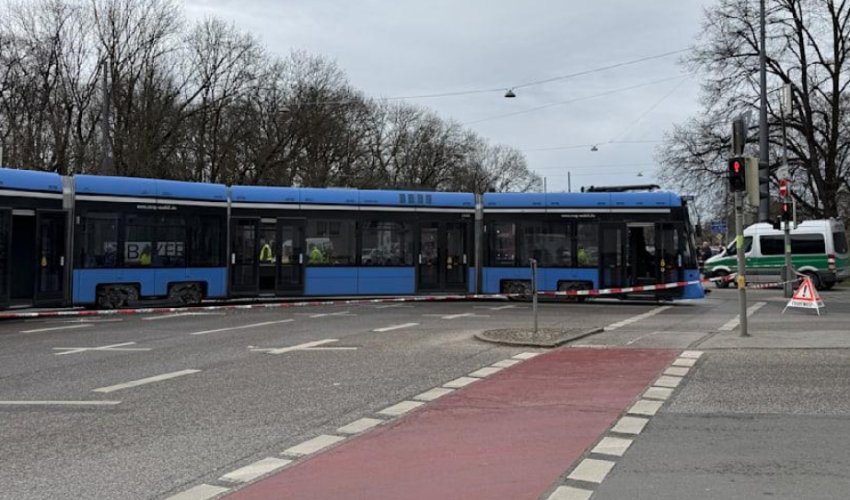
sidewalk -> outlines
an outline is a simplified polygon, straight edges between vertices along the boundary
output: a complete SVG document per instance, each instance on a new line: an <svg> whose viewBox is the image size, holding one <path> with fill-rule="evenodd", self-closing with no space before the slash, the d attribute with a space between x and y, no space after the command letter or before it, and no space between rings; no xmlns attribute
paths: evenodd
<svg viewBox="0 0 850 500"><path fill-rule="evenodd" d="M585 453L674 358L677 352L669 350L597 349L564 348L550 352L503 371L444 397L402 418L294 465L228 496L232 500L277 498L318 499L338 498L355 499L424 499L447 498L482 499L536 499L551 489L562 475Z"/></svg>

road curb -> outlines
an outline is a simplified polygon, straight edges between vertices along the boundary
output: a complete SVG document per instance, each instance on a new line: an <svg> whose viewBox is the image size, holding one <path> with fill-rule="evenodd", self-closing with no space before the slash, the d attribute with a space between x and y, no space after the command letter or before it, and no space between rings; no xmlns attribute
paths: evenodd
<svg viewBox="0 0 850 500"><path fill-rule="evenodd" d="M513 340L509 338L501 338L492 335L488 336L488 332L497 332L500 330L491 330L475 333L474 336L478 340L490 343L519 347L555 348L570 342L582 339L591 335L604 332L604 327L595 327L589 330L584 330L575 334L562 337L554 340L555 341L541 339L540 341L518 340Z"/></svg>

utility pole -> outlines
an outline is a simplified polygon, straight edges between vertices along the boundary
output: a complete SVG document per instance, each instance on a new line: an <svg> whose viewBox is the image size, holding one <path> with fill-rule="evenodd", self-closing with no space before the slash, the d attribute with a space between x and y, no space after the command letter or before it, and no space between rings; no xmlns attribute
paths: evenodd
<svg viewBox="0 0 850 500"><path fill-rule="evenodd" d="M748 130L746 114L734 120L732 125L731 156L728 163L728 190L734 193L735 231L736 238L735 243L737 262L737 275L736 279L739 299L740 337L748 337L746 290L746 267L744 239L744 215L743 211L744 195L748 189L758 189L759 186L747 185L748 171L747 158L742 156ZM754 177L749 174L750 180Z"/></svg>
<svg viewBox="0 0 850 500"><path fill-rule="evenodd" d="M758 222L769 222L770 218L769 209L769 166L767 108L766 48L766 33L765 0L760 0L760 7L760 89L761 93L760 100L759 133L759 152L758 185L751 188L759 191Z"/></svg>
<svg viewBox="0 0 850 500"><path fill-rule="evenodd" d="M735 191L735 198L736 243L737 269L737 286L739 299L740 333L740 337L748 337L747 309L746 290L745 267L745 253L743 229L744 224L743 215L743 194L739 191Z"/></svg>
<svg viewBox="0 0 850 500"><path fill-rule="evenodd" d="M792 89L791 85L786 83L783 87L780 103L780 112L782 119L783 151L783 177L780 181L780 200L782 204L782 214L781 221L783 225L784 240L783 244L784 255L783 294L785 298L791 298L793 295L792 278L794 274L791 251L790 234L789 208L788 205L790 192L787 177L789 175L788 166L787 140L786 123L786 114L791 110L792 102Z"/></svg>

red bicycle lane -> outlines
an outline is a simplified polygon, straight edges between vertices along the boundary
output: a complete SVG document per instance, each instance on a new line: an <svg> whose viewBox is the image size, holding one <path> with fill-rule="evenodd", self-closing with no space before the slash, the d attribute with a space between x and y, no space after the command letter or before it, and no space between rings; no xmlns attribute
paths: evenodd
<svg viewBox="0 0 850 500"><path fill-rule="evenodd" d="M679 352L670 350L562 348L536 357L445 396L401 418L294 465L229 495L230 500L269 499L438 499L453 498L476 499L537 499L549 489L614 423L625 410L659 375Z"/></svg>

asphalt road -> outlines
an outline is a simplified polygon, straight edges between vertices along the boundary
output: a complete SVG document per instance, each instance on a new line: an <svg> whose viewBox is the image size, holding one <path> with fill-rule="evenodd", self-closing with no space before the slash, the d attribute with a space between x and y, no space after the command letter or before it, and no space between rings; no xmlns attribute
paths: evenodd
<svg viewBox="0 0 850 500"><path fill-rule="evenodd" d="M164 498L202 483L215 484L220 475L348 423L482 367L531 349L501 346L474 340L473 333L485 329L523 326L531 323L528 303L464 302L318 307L308 309L232 311L226 313L0 322L0 457L0 498ZM696 375L707 374L703 392L717 390L713 371L747 380L751 374L729 367L754 366L750 358L714 358L746 347L728 326L737 316L735 291L713 292L707 300L673 304L603 302L541 305L541 326L579 328L610 327L606 332L583 339L578 345L683 349L693 347L709 350ZM702 435L714 419L701 417L716 399L690 395L696 386L688 385L673 398L624 460L658 440L668 439L671 451L676 448L675 432L664 432L664 420L694 418L694 433ZM775 300L776 291L752 292L751 300L765 302L751 317L752 343L806 343L793 335L771 338L778 325L783 333L797 326L812 329L813 313L799 310L775 319L784 302ZM850 347L850 340L842 337L850 307L846 292L827 299L827 313L820 325L831 350ZM830 409L816 416L844 422L844 429L824 424L819 428L846 432L846 407L836 406L837 394L825 390L816 406ZM627 462L620 463L599 491L600 498L610 488L610 499L629 484ZM805 380L823 360L807 358L798 373ZM722 396L732 402L752 396L724 390ZM107 405L59 405L58 401L111 402ZM805 390L788 404L794 408L811 394ZM720 423L730 419L725 410L716 412ZM780 388L790 381L767 378ZM787 417L811 421L810 413ZM830 377L849 377L840 369ZM770 360L781 353L764 352Z"/></svg>

